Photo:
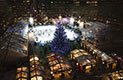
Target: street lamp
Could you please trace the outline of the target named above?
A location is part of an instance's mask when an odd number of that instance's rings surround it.
[[[60,22],[62,20],[62,16],[60,16],[58,18]]]
[[[29,19],[29,24],[33,25],[34,24],[34,20],[31,16]]]
[[[29,32],[28,34],[28,38],[30,42],[33,42],[34,40],[34,33],[33,32]]]
[[[84,22],[80,22],[79,25],[80,29],[84,28]]]
[[[33,34],[34,33],[30,32],[32,27],[33,27],[34,21],[32,17],[29,17],[28,28],[28,41],[30,41],[30,37],[32,40]]]

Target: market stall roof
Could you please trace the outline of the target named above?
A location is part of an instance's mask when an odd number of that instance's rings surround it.
[[[91,64],[95,64],[96,62],[96,60],[92,58],[89,58],[92,56],[81,56],[76,58],[78,63],[82,64],[83,65]]]
[[[53,72],[57,72],[66,71],[70,69],[71,69],[70,65],[64,63],[61,63],[57,64],[53,66],[50,67],[51,71]]]
[[[117,71],[103,75],[102,79],[103,77],[104,79],[102,80],[109,80],[107,79],[104,78],[108,78],[110,77],[110,79],[115,80],[122,80],[123,78],[123,70],[118,70],[120,71]]]
[[[91,54],[88,54],[85,50],[81,49],[77,49],[70,52],[72,53],[70,54],[73,59],[74,57],[74,59],[81,56],[86,56]]]
[[[112,58],[104,52],[101,51],[97,49],[94,49],[93,52],[95,55],[96,53],[98,57],[101,57],[102,61],[113,62],[114,61],[113,58]]]
[[[50,53],[47,57],[48,61],[51,71],[52,72],[54,73],[67,71],[71,69],[71,67],[69,63],[69,62],[64,59],[63,58],[63,57],[59,55],[54,53]]]

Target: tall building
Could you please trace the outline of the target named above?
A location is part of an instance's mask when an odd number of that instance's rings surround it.
[[[0,56],[1,54],[0,59],[0,65],[5,67],[5,64],[8,69],[7,65],[8,66],[14,65],[19,62],[17,61],[20,60],[22,58],[27,57],[27,52],[28,46],[27,39],[25,38],[21,35],[14,31],[13,27],[12,29],[8,31],[8,29],[4,34],[4,35],[0,37],[0,45],[1,43],[0,48]]]
[[[31,11],[31,0],[11,0],[11,5],[12,11],[14,18],[14,22],[16,22],[20,19],[26,18],[30,16],[32,16]]]
[[[23,20],[28,20],[29,16],[30,17],[36,18],[37,17],[39,13],[38,14],[39,10],[41,12],[39,9],[38,3],[37,0],[10,0],[9,2],[11,6],[12,11],[14,20],[14,22],[18,22],[18,20],[25,19]]]
[[[6,29],[6,28],[9,23],[9,20],[8,22],[9,19],[10,14],[11,16],[10,12],[10,9],[6,1],[7,0],[0,0],[0,36],[3,34]]]
[[[41,0],[40,3],[42,11],[44,11],[44,12],[47,16],[52,17],[60,15],[64,16],[70,13],[70,11],[72,4],[72,0]]]
[[[87,4],[97,4],[98,2],[98,0],[87,0],[86,3]]]

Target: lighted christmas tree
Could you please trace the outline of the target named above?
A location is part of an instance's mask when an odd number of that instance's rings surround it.
[[[58,23],[58,24],[57,28],[55,32],[53,41],[51,43],[51,50],[56,53],[59,53],[63,55],[67,53],[68,51],[69,53],[70,48],[70,44],[67,38],[66,32],[65,32],[63,27],[62,27],[61,23]]]

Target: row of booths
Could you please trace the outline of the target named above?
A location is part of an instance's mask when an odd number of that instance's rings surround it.
[[[42,67],[43,67],[41,64],[39,59],[38,56],[35,55],[31,55],[29,58],[29,65],[25,65],[24,67],[24,65],[17,68],[16,73],[16,80],[44,80],[44,73],[42,72],[44,72]]]
[[[71,50],[70,57],[75,63],[75,65],[80,69],[78,70],[84,72],[82,73],[86,73],[90,74],[93,67],[94,69],[96,62],[96,60],[91,56],[93,55],[91,55],[84,50],[82,49],[77,49],[72,51]]]
[[[117,63],[117,61],[113,58],[108,55],[104,52],[95,47],[95,46],[87,41],[82,41],[81,43],[83,48],[88,52],[96,59],[98,60],[100,58],[102,62],[102,64],[106,63],[107,69],[112,68],[109,70],[113,70],[116,69]]]
[[[102,78],[102,80],[123,80],[123,70],[118,70],[120,71],[117,71],[103,75]]]
[[[93,71],[99,71],[101,68],[102,72],[103,70],[108,71],[110,70],[111,71],[116,69],[117,65],[117,61],[115,60],[104,52],[101,51],[94,46],[92,46],[94,45],[86,41],[83,41],[82,44],[84,49],[78,49],[71,51],[70,56],[70,57],[75,63],[75,64],[79,69],[80,70],[85,73],[92,74],[95,72]],[[100,72],[101,74],[101,71]]]
[[[48,64],[50,69],[51,75],[53,77],[56,79],[59,79],[64,77],[65,78],[71,78],[72,69],[68,61],[66,61],[63,57],[59,55],[54,53],[51,53],[47,55]]]

